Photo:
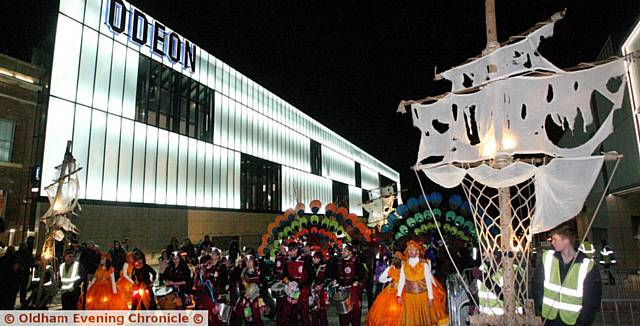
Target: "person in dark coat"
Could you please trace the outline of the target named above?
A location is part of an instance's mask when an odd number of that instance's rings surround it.
[[[21,306],[25,306],[27,304],[26,300],[27,296],[27,289],[30,276],[31,268],[34,262],[33,249],[33,240],[27,239],[27,242],[21,243],[19,248],[16,254],[21,262],[21,268],[19,272],[19,280],[20,302]],[[28,237],[32,239],[34,237]]]
[[[111,257],[111,263],[114,268],[114,274],[116,281],[120,277],[120,273],[126,260],[126,251],[122,247],[120,241],[114,239],[113,247],[109,249],[108,253]]]
[[[20,280],[21,260],[13,253],[8,256],[6,255],[0,259],[0,284],[2,284],[2,291],[0,291],[0,310],[13,310],[15,305],[16,297],[20,288]],[[11,245],[9,248],[13,248]]]

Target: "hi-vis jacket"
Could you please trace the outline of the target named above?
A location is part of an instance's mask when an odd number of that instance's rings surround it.
[[[59,268],[59,272],[62,286],[61,287],[61,292],[63,293],[70,292],[74,291],[76,287],[81,279],[80,270],[80,263],[77,261],[75,261],[68,267],[66,263],[62,263]]]

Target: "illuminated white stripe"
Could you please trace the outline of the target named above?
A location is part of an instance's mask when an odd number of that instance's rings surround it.
[[[482,307],[482,306],[478,308],[480,312],[485,314],[496,315],[502,315],[504,314],[504,310],[503,308],[495,307]],[[521,307],[516,307],[516,313],[521,314],[523,314],[523,308]]]
[[[556,309],[575,312],[580,312],[581,308],[582,310],[582,305],[578,305],[560,302],[549,298],[548,297],[544,297],[543,299],[543,303]]]
[[[554,255],[549,254],[545,259],[545,276],[544,287],[554,292],[559,292],[560,294],[567,295],[575,297],[582,298],[583,294],[584,284],[584,280],[588,272],[589,260],[588,258],[583,259],[580,268],[578,276],[578,282],[577,289],[573,289],[560,285],[551,283],[550,279],[551,269],[551,263]]]

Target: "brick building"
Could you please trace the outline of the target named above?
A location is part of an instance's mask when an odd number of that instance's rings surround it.
[[[18,244],[33,226],[29,219],[32,199],[37,197],[37,186],[35,192],[31,192],[36,156],[34,145],[34,138],[39,136],[37,125],[37,119],[41,94],[46,84],[43,81],[47,70],[8,56],[0,54],[0,216],[6,220],[6,231],[0,235],[0,241],[6,244],[9,242],[10,233],[14,231],[14,244]]]

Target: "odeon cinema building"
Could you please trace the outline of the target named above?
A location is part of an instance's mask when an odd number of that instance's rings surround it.
[[[294,207],[298,200],[307,204],[316,198],[324,203],[336,202],[360,216],[364,214],[359,204],[367,198],[367,190],[393,184],[399,190],[399,174],[389,167],[190,41],[187,31],[175,31],[123,0],[61,0],[58,14],[47,110],[40,195],[46,197],[45,188],[56,176],[55,167],[61,163],[69,140],[73,141],[73,154],[79,166],[81,215],[73,220],[80,230],[79,241],[96,241],[101,247],[110,246],[114,239],[128,239],[129,245],[154,252],[168,244],[170,237],[175,236],[181,241],[188,236],[194,243],[209,233],[220,246],[234,237],[247,245],[256,246],[270,221],[284,210]],[[50,206],[46,200],[40,200],[37,209],[38,216]]]

